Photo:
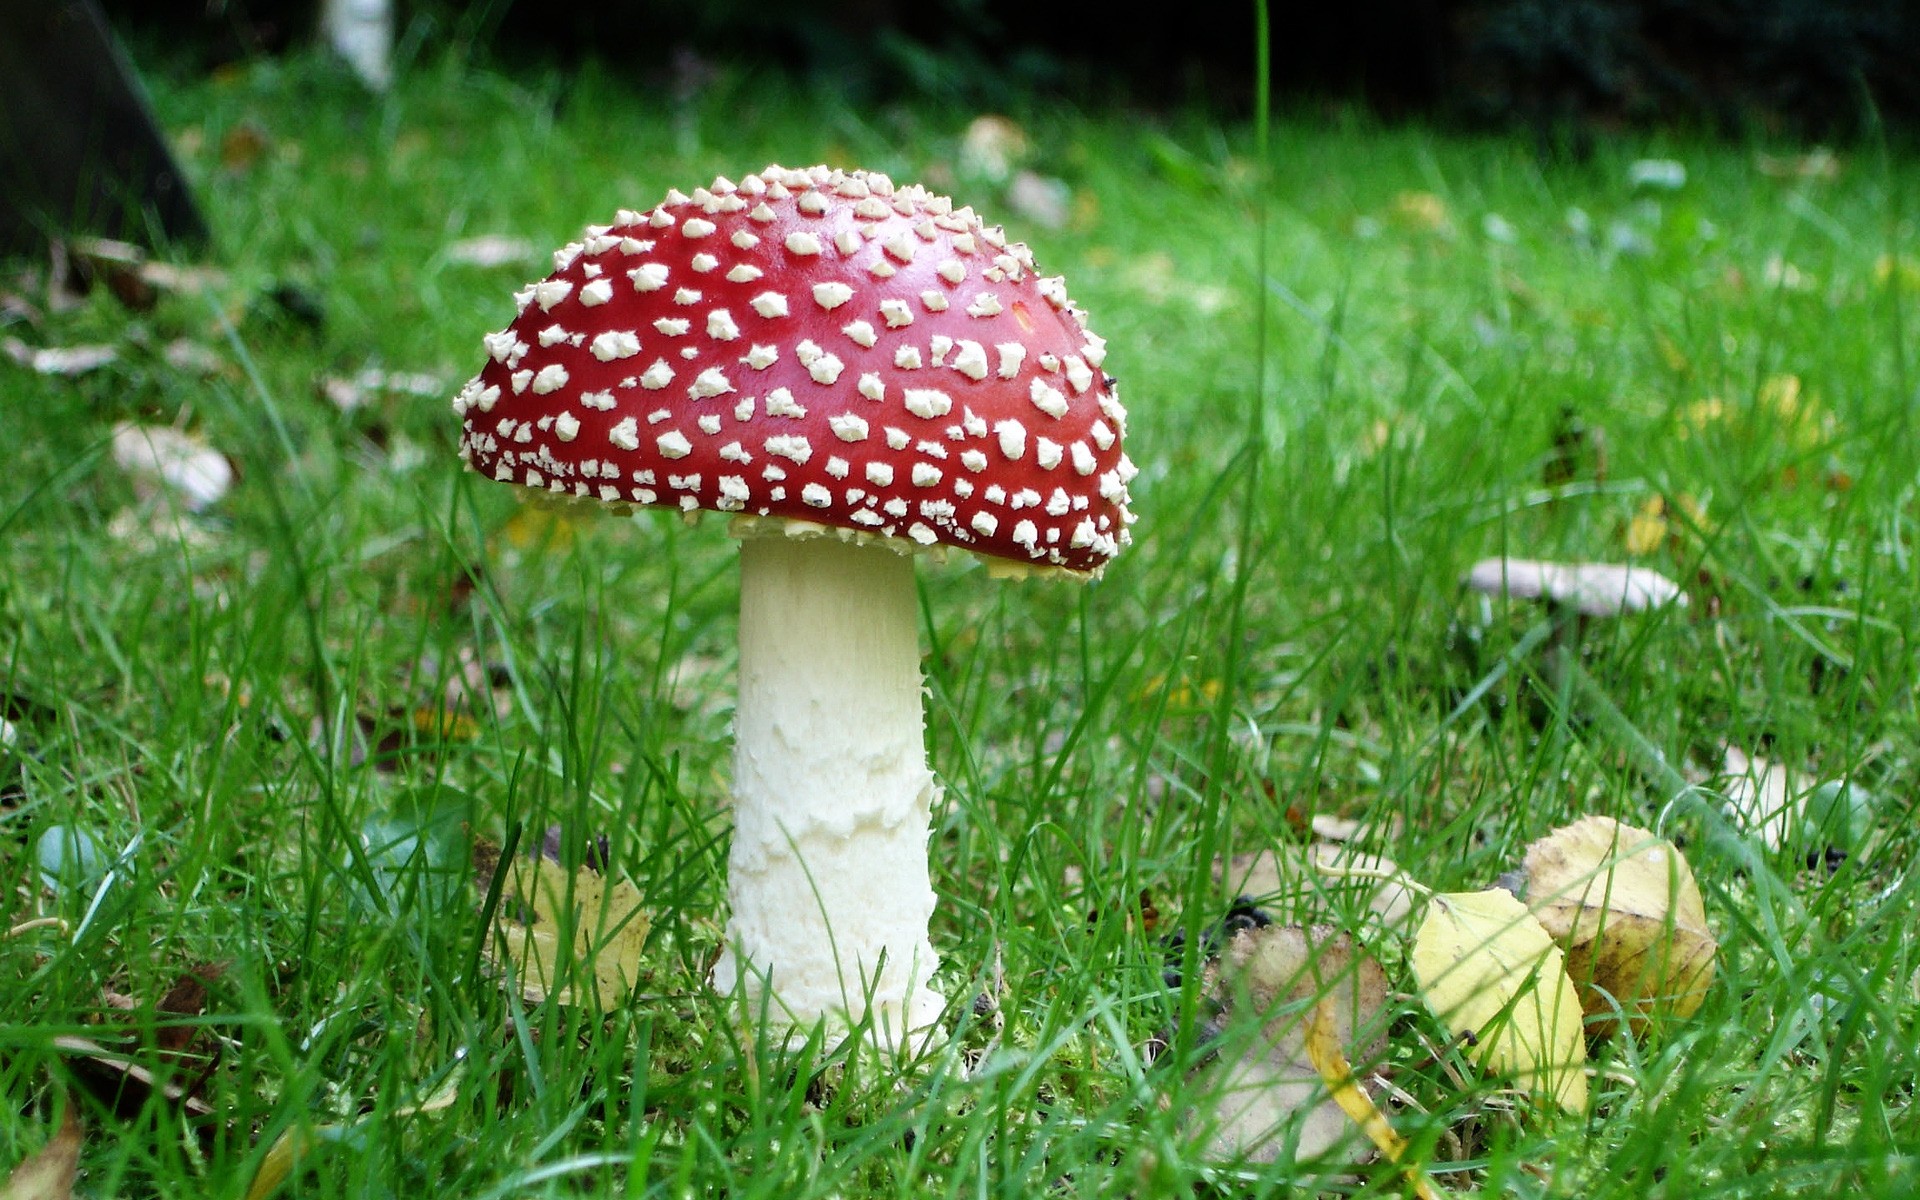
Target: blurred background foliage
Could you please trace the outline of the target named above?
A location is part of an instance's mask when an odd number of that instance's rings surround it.
[[[1889,128],[1920,130],[1920,0],[1355,0],[1346,4],[1277,5],[1272,21],[1275,93],[1287,104],[1360,103],[1383,116],[1532,130],[1549,148],[1581,153],[1594,136],[1616,127],[1657,123],[1733,135],[1857,137]],[[1149,21],[1119,16],[1113,4],[1076,0],[595,0],[591,4],[522,0],[400,0],[401,53],[421,54],[444,43],[498,65],[560,67],[591,59],[667,90],[697,89],[713,71],[777,70],[875,100],[909,97],[991,108],[1009,93],[1043,93],[1084,104],[1205,105],[1231,115],[1252,96],[1252,5],[1156,6]],[[316,0],[106,0],[110,16],[135,41],[218,62],[282,49],[314,29]]]

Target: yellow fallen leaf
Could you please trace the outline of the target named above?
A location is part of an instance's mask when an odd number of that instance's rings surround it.
[[[500,528],[499,533],[511,547],[520,550],[544,549],[560,552],[570,547],[574,538],[573,519],[553,506],[540,504],[521,504]]]
[[[1451,216],[1445,201],[1431,192],[1409,190],[1399,193],[1394,199],[1391,209],[1392,215],[1396,221],[1413,230],[1432,233],[1445,232],[1451,225]]]
[[[1885,286],[1897,280],[1903,288],[1920,288],[1920,262],[1904,256],[1897,258],[1889,254],[1882,253],[1873,264],[1873,279],[1878,286]]]
[[[312,1148],[314,1138],[299,1126],[292,1126],[281,1133],[269,1148],[256,1171],[247,1191],[245,1200],[263,1200],[274,1193],[291,1174],[301,1157]]]
[[[1623,547],[1629,555],[1639,556],[1649,554],[1660,548],[1668,536],[1669,525],[1666,513],[1666,503],[1663,497],[1655,495],[1643,502],[1629,522],[1623,537]]]
[[[1724,424],[1729,418],[1728,406],[1720,397],[1710,395],[1688,405],[1680,414],[1681,420],[1676,436],[1685,441],[1694,432],[1702,432],[1711,427]]]
[[[1569,1111],[1584,1111],[1587,1101],[1582,1013],[1562,954],[1536,918],[1506,890],[1494,889],[1482,892],[1435,894],[1412,948],[1411,964],[1426,1001],[1451,1029],[1474,1040],[1473,1058],[1484,1068],[1513,1076],[1521,1086]]]
[[[1568,972],[1580,990],[1583,1009],[1589,1016],[1623,1009],[1637,1028],[1654,1015],[1689,1016],[1699,1009],[1714,975],[1717,944],[1708,927],[1702,898],[1686,860],[1674,846],[1650,832],[1603,817],[1587,817],[1535,841],[1524,855],[1528,903],[1543,927],[1566,951]]]
[[[495,934],[486,951],[496,966],[508,974],[529,1003],[551,998],[560,1003],[608,1010],[622,1002],[640,978],[640,961],[650,923],[638,890],[623,879],[611,878],[587,868],[572,872],[545,857],[515,860],[503,894]],[[571,942],[563,941],[571,929]]]
[[[311,1127],[299,1125],[290,1126],[278,1136],[257,1168],[246,1194],[246,1200],[264,1200],[278,1189],[292,1173],[304,1155],[322,1143],[344,1141],[353,1133],[356,1123]],[[464,1071],[456,1067],[438,1092],[421,1102],[401,1106],[389,1112],[365,1119],[389,1122],[397,1118],[442,1111],[450,1107],[457,1098]]]
[[[1411,1187],[1420,1200],[1442,1200],[1445,1194],[1437,1189],[1418,1166],[1406,1163],[1407,1143],[1397,1133],[1369,1096],[1356,1082],[1353,1071],[1340,1042],[1336,1020],[1328,1000],[1324,998],[1309,1009],[1305,1024],[1305,1051],[1336,1104],[1354,1121],[1388,1160],[1401,1167]]]
[[[1664,363],[1669,370],[1679,374],[1687,374],[1691,368],[1690,360],[1674,341],[1663,332],[1656,334],[1656,347]]]
[[[436,738],[446,741],[472,741],[480,735],[480,726],[474,717],[447,707],[424,706],[411,709],[408,716],[415,732],[423,737]]]

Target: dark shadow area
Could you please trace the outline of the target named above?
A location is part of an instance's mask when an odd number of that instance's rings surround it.
[[[114,45],[97,7],[89,2],[49,3],[45,0],[0,0],[0,254],[32,249],[50,235],[95,234],[146,244],[204,242],[208,232],[130,69]]]
[[[1530,127],[1552,134],[1624,124],[1676,123],[1716,132],[1851,137],[1885,126],[1920,127],[1920,0],[1362,0],[1345,5],[1273,5],[1271,53],[1275,96],[1284,102],[1358,104],[1388,119],[1412,116],[1478,126]],[[593,3],[428,0],[397,5],[404,49],[428,56],[441,44],[505,66],[562,66],[589,57],[665,88],[703,61],[776,69],[837,86],[856,98],[924,97],[992,109],[1010,92],[1052,94],[1084,104],[1203,105],[1229,116],[1247,109],[1253,90],[1253,4],[1154,7],[1140,16],[1091,0],[855,0],[827,5],[796,0],[597,0]],[[313,0],[107,0],[113,18],[209,61],[280,50],[314,28]]]

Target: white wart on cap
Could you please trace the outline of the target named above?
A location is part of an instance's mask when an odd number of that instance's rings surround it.
[[[1126,414],[1103,367],[1106,343],[1088,330],[1060,280],[1037,275],[1028,249],[944,197],[870,172],[769,167],[761,173],[668,197],[648,213],[626,211],[555,254],[555,273],[517,293],[521,313],[508,328],[485,339],[489,361],[453,402],[463,421],[461,456],[482,474],[561,496],[829,526],[911,548],[945,546],[1039,568],[1096,573],[1131,539],[1128,485],[1136,471],[1121,449]]]

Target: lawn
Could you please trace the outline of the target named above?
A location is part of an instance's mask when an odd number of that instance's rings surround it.
[[[1489,888],[1549,829],[1594,813],[1655,829],[1685,847],[1720,946],[1717,977],[1697,1014],[1591,1043],[1589,1108],[1556,1113],[1475,1069],[1415,991],[1405,942],[1350,892],[1286,873],[1266,912],[1347,928],[1391,981],[1381,1104],[1439,1187],[1521,1195],[1912,1195],[1920,1185],[1920,946],[1916,946],[1916,478],[1920,478],[1920,161],[1872,144],[1834,150],[1618,133],[1584,162],[1542,162],[1531,138],[1451,135],[1317,108],[1277,118],[1263,159],[1252,128],[1191,113],[1077,112],[1040,98],[1007,100],[1038,170],[1069,189],[1061,228],[1018,215],[962,147],[973,113],[904,102],[869,111],[834,93],[727,69],[671,100],[606,71],[505,77],[450,61],[418,68],[378,102],[314,59],[157,77],[156,102],[216,229],[218,276],[132,311],[103,287],[61,309],[27,273],[6,282],[0,398],[12,461],[0,482],[0,833],[7,909],[0,936],[0,1166],[38,1150],[70,1104],[84,1121],[80,1196],[241,1196],[297,1159],[275,1195],[1153,1195],[1402,1194],[1402,1174],[1352,1152],[1264,1163],[1216,1148],[1208,1057],[1245,1050],[1259,1022],[1208,1019],[1199,954],[1245,881],[1229,864],[1331,830],[1442,892]],[[539,509],[459,468],[450,400],[551,250],[617,210],[770,162],[854,164],[951,189],[1026,240],[1092,317],[1130,410],[1137,541],[1096,583],[996,582],[964,563],[920,566],[930,759],[944,786],[931,851],[947,1022],[924,1056],[903,1068],[833,1044],[778,1045],[703,986],[722,937],[737,569],[723,525],[655,511],[630,520]],[[567,867],[601,863],[642,897],[647,921],[630,994],[607,1008],[542,1002],[500,981],[473,847],[546,842]],[[1473,562],[1494,556],[1639,563],[1680,583],[1687,605],[1583,626],[1572,689],[1546,655],[1542,609],[1461,588]],[[1849,779],[1873,798],[1857,832],[1720,816],[1729,747],[1811,784]],[[114,467],[113,429],[124,421],[186,429],[232,461],[234,484],[202,511]],[[110,345],[114,360],[74,376],[31,369],[29,348]],[[478,237],[518,240],[501,265],[472,261]]]

